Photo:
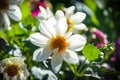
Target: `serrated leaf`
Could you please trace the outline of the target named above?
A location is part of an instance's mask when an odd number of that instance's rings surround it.
[[[86,45],[82,51],[83,55],[90,61],[92,61],[98,59],[98,58],[100,54],[100,50],[95,47],[94,45],[89,44],[87,45]]]

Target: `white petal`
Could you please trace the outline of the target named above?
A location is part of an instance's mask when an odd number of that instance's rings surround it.
[[[8,9],[7,13],[10,17],[11,18],[16,21],[20,21],[22,19],[22,15],[19,7],[15,5],[11,5],[13,6],[9,6],[9,11]]]
[[[8,0],[9,4],[12,5],[17,4],[17,5],[23,2],[25,0]]]
[[[53,24],[48,21],[44,21],[46,20],[42,21],[41,21],[40,25],[40,29],[41,33],[42,33],[49,37],[50,38],[55,35],[56,35],[56,32]]]
[[[47,16],[49,18],[53,17],[53,13],[52,12],[49,8],[49,7],[46,8]]]
[[[44,8],[40,6],[41,7],[39,7],[41,12],[38,14],[38,18],[41,20],[43,20],[47,18],[47,13],[45,9],[46,8]]]
[[[48,38],[47,38],[41,34],[39,33],[35,33],[31,35],[30,36],[29,38],[31,42],[32,43],[37,46],[42,47],[46,46],[47,44]]]
[[[9,80],[9,75],[8,77],[7,73],[3,73],[3,77],[5,80]]]
[[[27,77],[24,76],[24,73],[20,73],[19,75],[19,79],[22,80],[26,80]],[[15,80],[16,80],[16,79],[15,78]]]
[[[55,27],[58,34],[65,34],[66,30],[67,32],[67,26],[68,28],[66,19],[67,18],[63,17],[59,19],[57,23],[56,27]]]
[[[72,6],[68,8],[65,10],[65,13],[67,18],[71,17],[71,15],[73,15],[75,8],[76,7]]]
[[[76,35],[72,35],[68,40],[69,44],[69,48],[75,51],[79,51],[83,49],[83,48],[86,43],[86,39],[82,36],[78,34],[74,34]]]
[[[42,23],[40,23],[39,28],[40,32],[47,37],[50,38],[52,37],[50,33],[45,29],[47,28],[43,26],[46,26]]]
[[[51,21],[43,21],[43,24],[46,26],[44,26],[49,33],[53,36],[56,35],[56,30],[55,32],[54,24],[51,23]],[[53,19],[52,18],[52,20],[53,20]]]
[[[33,74],[36,79],[38,79],[42,80],[42,78],[45,74],[44,73],[41,69],[42,68],[39,68],[35,66],[34,65],[31,69],[31,73]]]
[[[28,76],[30,76],[30,74],[27,69],[24,71],[24,75],[27,79]]]
[[[47,59],[48,59],[48,58],[51,54],[51,52],[49,48],[50,47],[43,47],[45,48],[40,48],[34,51],[33,58],[33,60],[38,61],[43,61]]]
[[[58,21],[61,17],[64,17],[64,14],[62,10],[57,10],[56,15],[55,13],[55,17]]]
[[[65,53],[63,55],[64,60],[69,63],[73,64],[77,64],[79,61],[79,59],[77,55],[74,51],[67,49]]]
[[[31,71],[35,78],[39,80],[44,80],[45,79],[45,80],[58,80],[58,78],[56,76],[51,70],[48,70],[48,69],[45,70],[45,69],[42,69],[35,66],[34,66],[31,68]],[[45,79],[46,75],[47,75],[47,79]],[[44,78],[44,79],[43,78]]]
[[[53,71],[56,73],[59,71],[62,65],[63,59],[61,54],[54,53],[52,57],[51,64]]]
[[[27,65],[25,64],[24,63],[21,67],[22,72],[23,70],[24,76],[25,78],[26,76],[26,78],[30,75],[27,69]]]
[[[8,28],[10,27],[10,21],[6,13],[2,12],[0,13],[2,13],[3,21],[4,25]]]
[[[74,29],[75,28],[79,30],[83,30],[87,29],[85,24],[82,23],[74,25]]]
[[[65,35],[66,38],[68,39],[72,34],[72,32],[67,32]]]
[[[47,20],[47,21],[52,24],[54,25],[52,26],[55,26],[57,22],[55,18],[53,17],[52,17]]]
[[[82,12],[79,12],[75,13],[75,14],[71,16],[71,20],[72,20],[76,23],[78,23],[76,24],[80,23],[85,19],[86,15],[86,14]]]
[[[9,78],[11,80],[17,80],[17,76],[12,77],[11,79]]]

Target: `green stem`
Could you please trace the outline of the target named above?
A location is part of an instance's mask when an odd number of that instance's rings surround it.
[[[77,76],[74,77],[73,80],[76,80],[78,76],[78,74],[79,76],[82,76],[82,75],[85,70],[85,69],[83,71],[81,71],[85,64],[86,61],[86,58],[80,67],[79,70],[78,69]],[[81,72],[80,71],[81,71]],[[79,73],[80,72],[80,73]],[[81,73],[82,73],[82,74]],[[80,74],[80,75],[79,74]]]

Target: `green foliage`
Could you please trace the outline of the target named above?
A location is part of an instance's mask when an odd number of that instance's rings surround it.
[[[89,44],[85,46],[82,51],[83,55],[90,61],[92,61],[98,59],[100,54],[100,50],[98,49],[94,46],[90,44]]]
[[[120,75],[120,72],[115,70],[105,69],[107,68],[101,68],[100,71],[100,75],[103,76],[109,76],[114,77]]]

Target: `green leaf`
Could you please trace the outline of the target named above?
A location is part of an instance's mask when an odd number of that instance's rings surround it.
[[[98,58],[100,54],[100,50],[95,47],[94,45],[89,44],[87,45],[86,45],[82,51],[83,55],[90,61],[92,61],[98,59]]]
[[[84,0],[84,3],[90,8],[94,11],[98,10],[97,9],[97,5],[95,0]]]
[[[12,24],[12,29],[7,31],[8,36],[9,36],[11,37],[16,35],[19,36],[17,35],[21,36],[25,36],[26,32],[27,33],[26,29],[21,27],[17,24]]]
[[[30,12],[31,14],[30,9],[30,5],[28,1],[29,0],[24,0],[24,1],[20,6],[22,14],[22,19],[24,19],[29,15],[31,15]]]
[[[100,23],[95,14],[94,14],[92,15],[91,16],[92,21],[96,26],[100,25]]]

